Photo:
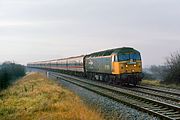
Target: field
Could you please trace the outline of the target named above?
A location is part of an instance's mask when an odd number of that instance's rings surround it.
[[[80,98],[71,92],[65,89],[58,85],[55,81],[49,80],[38,73],[31,73],[26,76],[20,80],[16,82],[11,86],[5,90],[1,92],[0,93],[0,119],[3,120],[102,120],[103,116],[97,111],[93,108],[90,108],[85,105],[80,99]]]

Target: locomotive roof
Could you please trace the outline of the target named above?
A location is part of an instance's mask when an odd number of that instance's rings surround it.
[[[121,48],[111,49],[103,51],[99,51],[99,52],[92,53],[86,56],[92,57],[101,56],[107,56],[112,54],[116,54],[130,52],[136,52],[140,53],[138,51],[133,48],[129,47],[123,47]]]

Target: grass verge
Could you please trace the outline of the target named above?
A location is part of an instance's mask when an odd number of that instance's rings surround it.
[[[156,80],[142,80],[141,83],[143,85],[150,85],[155,86],[159,87],[157,86],[162,87],[171,88],[176,89],[180,89],[180,84],[167,84],[160,82],[162,81]]]
[[[97,111],[92,108],[87,107],[76,95],[58,85],[55,81],[51,81],[41,75],[42,74],[36,73],[31,73],[14,83],[12,86],[5,90],[0,93],[0,119],[3,120],[57,120],[102,120],[103,116]]]

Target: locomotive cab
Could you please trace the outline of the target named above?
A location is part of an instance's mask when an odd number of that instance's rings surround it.
[[[112,74],[116,75],[119,80],[124,83],[133,84],[135,85],[139,83],[143,77],[142,70],[142,65],[140,53],[137,51],[127,51],[123,52],[122,51],[118,52],[116,54],[112,54]]]

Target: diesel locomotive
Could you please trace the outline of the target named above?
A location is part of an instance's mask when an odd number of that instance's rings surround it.
[[[37,68],[49,70],[68,74],[85,77],[89,79],[103,81],[108,83],[117,84],[131,84],[135,85],[139,84],[139,83],[143,77],[142,68],[142,64],[140,52],[134,49],[135,48],[126,47],[122,47],[124,48],[119,48],[102,51],[93,53],[87,55],[83,55],[79,56],[60,59],[44,61],[30,63],[26,66],[33,68]]]

